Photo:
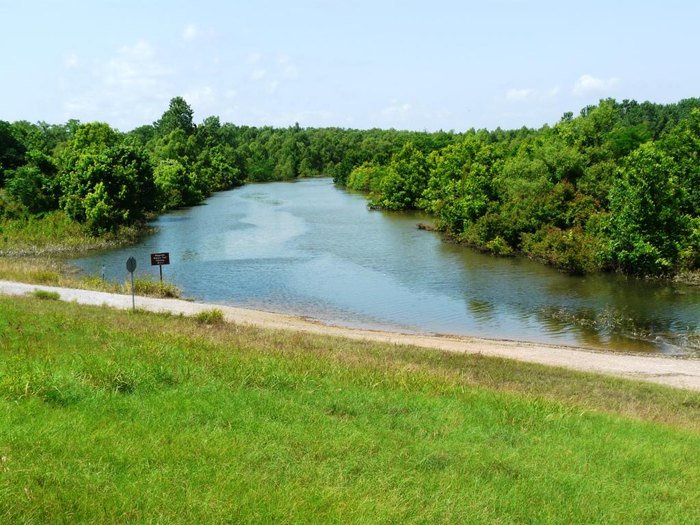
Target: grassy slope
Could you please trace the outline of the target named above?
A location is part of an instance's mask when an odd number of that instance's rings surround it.
[[[0,298],[0,522],[91,522],[160,521],[192,523],[226,521],[358,522],[700,522],[700,463],[700,394],[499,360],[228,325],[207,327],[192,320],[144,313],[134,314],[31,298]]]

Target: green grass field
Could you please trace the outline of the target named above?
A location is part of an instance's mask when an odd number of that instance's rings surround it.
[[[253,328],[206,320],[81,306],[35,297],[0,299],[0,523],[217,523],[222,522],[365,523],[700,523],[700,394],[502,360]]]

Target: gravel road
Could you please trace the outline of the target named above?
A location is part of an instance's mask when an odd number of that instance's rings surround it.
[[[265,327],[373,341],[438,349],[445,351],[478,354],[610,375],[651,382],[678,388],[700,391],[700,359],[606,353],[587,349],[534,343],[452,336],[407,334],[392,332],[348,328],[324,324],[300,317],[233,307],[171,299],[136,297],[136,308],[157,312],[168,312],[189,315],[214,308],[220,309],[228,321]],[[132,308],[132,296],[93,291],[0,281],[0,293],[7,295],[24,295],[36,289],[59,292],[61,300],[93,305],[105,305],[120,309]]]

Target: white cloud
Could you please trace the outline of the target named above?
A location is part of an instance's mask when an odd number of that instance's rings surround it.
[[[73,53],[65,57],[64,62],[64,67],[67,69],[74,69],[78,68],[81,64],[81,62],[77,55]]]
[[[319,127],[326,126],[337,125],[339,116],[330,111],[320,109],[314,110],[300,110],[284,112],[276,111],[272,112],[258,108],[248,108],[250,116],[259,121],[267,123],[274,126],[285,127],[290,126],[297,121],[302,127],[310,126]]]
[[[280,83],[278,80],[271,80],[267,85],[267,93],[272,94],[276,93]]]
[[[267,72],[265,69],[260,68],[253,71],[250,78],[254,81],[258,81],[261,80],[266,76]]]
[[[373,126],[382,127],[392,127],[392,128],[405,126],[415,115],[416,112],[414,107],[411,103],[400,101],[394,98],[389,105],[380,110],[380,118]]]
[[[194,106],[208,106],[214,104],[217,99],[214,89],[209,86],[203,86],[191,90],[185,93],[183,97],[186,101]]]
[[[257,64],[261,61],[262,57],[262,55],[258,52],[251,52],[247,57],[246,62],[251,65],[253,65]]]
[[[192,41],[201,35],[200,30],[193,24],[188,24],[183,28],[182,38],[186,41]]]
[[[70,94],[64,102],[63,106],[65,118],[77,118],[84,121],[97,120],[107,120],[121,129],[126,129],[155,120],[167,106],[167,102],[172,95],[172,77],[176,71],[161,64],[152,45],[146,41],[140,41],[133,45],[121,47],[112,57],[102,62],[93,62],[91,70],[86,72],[91,76],[84,78],[75,77],[65,88]]]
[[[584,74],[576,81],[572,89],[572,93],[577,96],[582,96],[594,93],[602,93],[610,90],[616,87],[620,82],[618,78],[614,77],[606,79],[597,78],[587,74]]]
[[[393,100],[390,105],[381,110],[381,114],[385,117],[392,118],[403,117],[410,113],[413,108],[410,103],[401,103],[396,100]]]
[[[117,56],[111,59],[103,66],[98,68],[97,73],[101,75],[107,85],[129,88],[139,87],[144,88],[156,87],[161,79],[172,74],[172,70],[163,66],[156,61],[154,48],[147,41],[141,41],[132,46],[124,46],[118,51]]]
[[[560,92],[560,88],[559,86],[555,86],[549,90],[545,93],[544,98],[550,99],[556,97]]]
[[[528,88],[510,88],[505,94],[506,101],[515,103],[528,101],[533,102],[539,102],[549,100],[556,97],[560,91],[560,87],[556,86],[548,90],[544,91]]]
[[[528,88],[518,89],[512,88],[507,91],[505,97],[507,101],[514,102],[518,102],[527,100],[531,98],[535,95],[535,90]]]
[[[280,69],[280,73],[283,78],[288,79],[296,79],[299,73],[298,69],[295,64],[292,63],[291,59],[287,56],[282,55],[278,60],[278,65]]]
[[[380,127],[392,127],[410,129],[416,121],[423,123],[423,129],[449,129],[448,123],[451,113],[443,107],[429,106],[425,106],[419,103],[413,101],[409,102],[397,99],[392,99],[388,106],[380,110],[378,115],[370,115],[373,122],[369,125]]]

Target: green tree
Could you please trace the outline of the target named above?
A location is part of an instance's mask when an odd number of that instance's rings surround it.
[[[643,145],[630,155],[620,170],[619,177],[611,191],[610,200],[610,236],[609,255],[616,266],[627,273],[642,274],[662,274],[671,273],[678,261],[679,252],[692,234],[692,221],[688,215],[680,212],[683,194],[678,177],[678,169],[674,160],[652,143]]]
[[[383,179],[386,175],[387,171],[386,167],[370,162],[366,162],[361,165],[353,169],[350,174],[347,181],[347,187],[356,190],[375,193],[379,191]]]
[[[6,174],[24,164],[25,160],[26,147],[14,136],[12,127],[8,122],[0,121],[0,188],[4,185]]]
[[[684,191],[683,205],[682,210],[694,216],[700,216],[700,109],[695,109],[660,141],[659,147],[674,159],[678,167],[679,179]]]
[[[491,187],[490,165],[483,163],[483,154],[480,162],[476,161],[477,153],[488,146],[474,137],[470,137],[462,142],[448,146],[432,153],[429,159],[430,175],[426,190],[420,203],[421,207],[437,215],[440,227],[453,234],[461,235],[466,224],[474,222],[486,212],[490,201]]]
[[[178,128],[165,135],[163,135],[154,140],[150,145],[152,152],[152,156],[155,162],[168,159],[171,160],[176,160],[185,166],[190,166],[196,160],[197,154],[197,147],[196,140],[189,140],[184,131]]]
[[[243,184],[243,177],[238,167],[237,156],[237,152],[231,146],[224,144],[217,144],[211,147],[207,147],[202,150],[194,166],[194,170],[203,180],[206,185],[206,192],[226,190]]]
[[[381,181],[381,197],[379,203],[382,207],[395,210],[416,208],[418,203],[427,185],[428,177],[427,161],[421,152],[410,141],[393,157],[390,163],[387,175]]]
[[[160,197],[160,208],[163,210],[193,205],[199,203],[203,197],[202,193],[197,183],[188,173],[187,169],[178,160],[172,159],[166,159],[159,162],[154,171],[154,181]]]
[[[115,230],[119,225],[133,223],[144,219],[146,212],[155,209],[157,195],[150,160],[143,150],[132,145],[120,144],[119,135],[106,124],[86,124],[78,129],[64,152],[59,176],[61,192],[60,205],[73,220],[86,223],[94,233],[100,233]]]
[[[30,213],[35,214],[56,209],[58,205],[59,191],[59,183],[57,175],[57,170],[52,158],[37,151],[29,151],[26,156],[28,163],[13,171],[6,184],[8,194],[17,202],[22,204]]]
[[[192,134],[195,130],[195,126],[193,120],[193,111],[184,98],[178,96],[171,99],[168,110],[165,111],[161,118],[154,125],[157,130],[159,135],[166,135],[176,130],[180,130],[186,135]]]

